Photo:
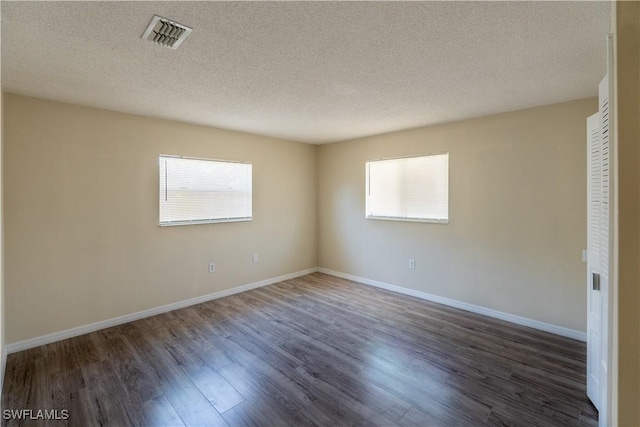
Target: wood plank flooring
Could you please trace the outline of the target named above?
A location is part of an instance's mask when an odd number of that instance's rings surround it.
[[[69,420],[49,421],[2,420],[2,425],[141,426],[341,426],[345,425],[416,426],[534,425],[539,426],[597,425],[597,413],[585,395],[585,344],[577,341],[318,273],[9,355],[2,399],[2,409],[68,409]]]

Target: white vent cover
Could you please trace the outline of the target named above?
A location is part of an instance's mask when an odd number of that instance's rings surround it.
[[[181,43],[185,40],[192,31],[192,29],[176,22],[154,15],[154,16],[143,34],[141,38],[142,38],[172,49],[177,49]]]

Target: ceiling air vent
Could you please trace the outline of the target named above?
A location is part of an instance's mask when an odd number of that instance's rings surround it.
[[[181,43],[185,40],[192,31],[192,29],[176,22],[154,15],[151,21],[142,36],[142,38],[172,49],[177,49]]]

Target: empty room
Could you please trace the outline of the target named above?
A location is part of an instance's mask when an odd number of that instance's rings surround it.
[[[639,426],[640,415],[640,2],[381,2],[1,1],[1,77],[0,377],[2,426],[484,426]]]

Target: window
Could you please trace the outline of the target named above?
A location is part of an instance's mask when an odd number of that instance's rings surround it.
[[[421,156],[372,161],[366,162],[366,218],[381,219],[448,223],[448,181],[449,153]]]
[[[161,226],[252,220],[252,164],[246,163],[168,156],[159,156],[159,185],[160,189],[159,206],[159,221]]]

